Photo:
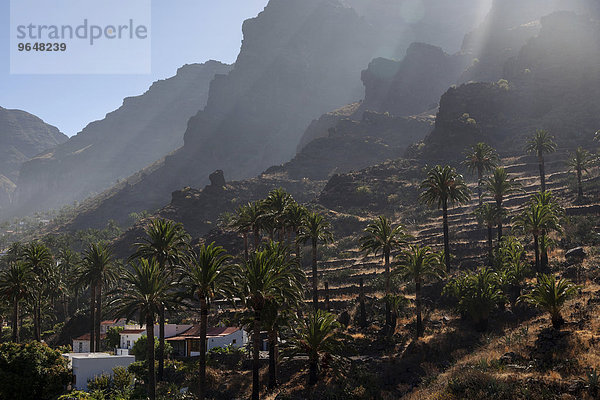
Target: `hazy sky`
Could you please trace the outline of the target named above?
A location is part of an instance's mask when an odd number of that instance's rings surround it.
[[[173,76],[182,64],[203,62],[212,59],[230,63],[234,62],[240,49],[242,36],[241,27],[244,20],[255,16],[264,9],[269,0],[152,0],[152,73],[148,75],[9,75],[9,32],[10,0],[0,0],[0,50],[2,54],[0,69],[0,107],[24,110],[38,116],[48,123],[57,126],[61,131],[70,136],[76,134],[91,121],[102,119],[106,113],[119,107],[124,97],[139,95],[145,91],[153,81]],[[36,10],[32,10],[32,16],[36,16]]]

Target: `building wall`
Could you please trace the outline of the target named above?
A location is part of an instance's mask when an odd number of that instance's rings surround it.
[[[112,376],[113,372],[112,371],[116,366],[121,366],[126,368],[135,361],[135,357],[131,356],[112,356],[108,355],[102,356],[98,355],[98,356],[86,358],[85,357],[79,358],[76,356],[72,358],[72,364],[74,379],[74,388],[80,390],[87,390],[87,386],[88,380],[90,380],[97,376],[108,374]]]
[[[136,341],[143,336],[145,336],[145,332],[141,333],[133,334],[120,334],[120,348],[123,349],[128,349],[130,350],[135,342]]]
[[[230,345],[236,348],[243,347],[245,343],[244,340],[244,330],[239,330],[227,336],[212,338],[208,338],[207,343],[207,349],[209,350],[213,348],[220,347],[226,347]]]
[[[89,353],[90,349],[90,341],[88,340],[79,340],[73,339],[72,344],[74,354],[75,353]]]

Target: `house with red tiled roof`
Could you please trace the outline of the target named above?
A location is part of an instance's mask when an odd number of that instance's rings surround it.
[[[120,333],[120,347],[117,352],[119,354],[129,354],[128,350],[131,350],[135,342],[142,337],[146,335],[145,325],[138,328],[132,329],[128,327]],[[165,338],[174,337],[190,329],[194,325],[188,324],[165,324],[164,326]],[[155,337],[159,337],[159,326],[157,323],[154,327],[154,333]]]
[[[236,327],[217,327],[213,328],[208,328],[206,341],[207,351],[217,347],[223,347],[232,346],[236,348],[240,348],[246,345],[248,341],[248,335],[243,329]],[[173,346],[173,354],[178,357],[192,357],[200,355],[200,325],[198,323],[179,335],[165,339]]]
[[[90,353],[90,339],[91,335],[90,333],[86,333],[72,340],[72,347],[74,353]],[[106,338],[106,334],[101,334],[100,338],[103,340]]]

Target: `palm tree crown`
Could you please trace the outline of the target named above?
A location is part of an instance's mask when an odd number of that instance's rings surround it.
[[[395,271],[403,280],[415,282],[416,294],[415,300],[416,306],[417,327],[416,334],[417,338],[423,334],[423,328],[421,316],[421,286],[424,281],[431,278],[441,278],[443,271],[441,264],[441,258],[440,254],[432,252],[431,247],[422,247],[418,245],[410,245],[408,249],[402,253],[400,261]]]
[[[525,147],[525,151],[529,153],[537,155],[540,174],[541,188],[542,192],[546,190],[545,168],[544,155],[555,152],[557,147],[556,143],[554,141],[554,137],[549,134],[546,130],[538,129],[534,135],[528,140]]]
[[[444,252],[444,257],[447,269],[450,267],[450,252],[449,239],[448,216],[448,206],[456,204],[466,204],[470,199],[470,191],[463,179],[462,175],[458,174],[455,169],[449,166],[443,166],[437,165],[428,172],[427,177],[420,185],[420,201],[431,206],[436,205],[438,209],[441,208],[443,212]]]
[[[583,198],[583,194],[582,177],[583,173],[589,173],[589,169],[593,164],[593,158],[590,152],[586,150],[581,147],[578,147],[574,154],[572,154],[568,162],[571,171],[575,171],[577,175],[578,189],[578,197],[579,199]]]
[[[484,173],[492,171],[497,166],[499,159],[498,155],[493,148],[485,143],[481,142],[473,146],[467,151],[465,159],[463,163],[471,173],[477,172],[478,182],[478,187],[480,205],[482,201],[482,193],[481,186]]]
[[[538,282],[531,293],[526,294],[520,297],[520,300],[541,308],[548,312],[551,316],[552,324],[555,329],[560,328],[564,322],[561,311],[566,301],[575,295],[578,291],[578,287],[568,280],[564,279],[558,279],[552,274],[547,275],[543,274],[538,276]]]

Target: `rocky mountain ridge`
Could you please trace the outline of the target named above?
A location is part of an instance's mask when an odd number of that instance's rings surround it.
[[[22,215],[35,210],[58,208],[62,205],[82,200],[88,196],[111,187],[118,180],[129,176],[183,145],[183,137],[189,118],[206,105],[210,82],[218,75],[228,73],[232,67],[215,61],[210,61],[203,64],[192,64],[181,67],[173,77],[155,82],[143,95],[124,99],[123,104],[120,108],[106,115],[104,119],[90,123],[81,132],[64,143],[41,154],[24,164],[20,173],[14,212]]]

